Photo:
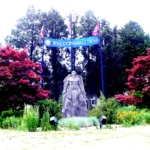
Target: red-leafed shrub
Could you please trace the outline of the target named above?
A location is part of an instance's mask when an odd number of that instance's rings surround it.
[[[130,91],[128,91],[128,95],[125,95],[119,94],[115,96],[115,99],[120,101],[124,103],[131,104],[136,104],[141,103],[141,105],[145,104],[146,107],[150,107],[150,48],[147,48],[147,56],[138,56],[138,57],[133,59],[133,63],[132,61],[133,67],[130,69],[126,69],[126,71],[128,74],[127,85]]]
[[[126,96],[128,95],[117,94],[119,95],[116,95],[115,99],[118,100],[119,100],[125,104],[132,104],[130,105],[135,104],[136,104],[143,101],[142,100],[140,97],[138,97],[130,95]]]
[[[10,108],[15,109],[23,108],[25,103],[28,104],[34,105],[37,100],[46,99],[50,98],[49,97],[49,91],[44,90],[40,87],[42,78],[41,76],[42,68],[40,64],[39,63],[35,63],[30,60],[27,53],[25,49],[21,51],[17,51],[12,48],[8,46],[9,47],[0,47],[0,111],[10,109]]]

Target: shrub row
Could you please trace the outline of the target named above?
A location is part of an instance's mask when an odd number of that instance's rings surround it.
[[[101,104],[97,106],[92,108],[89,112],[87,117],[78,117],[66,118],[62,118],[61,111],[61,104],[58,103],[51,100],[47,100],[39,101],[35,107],[26,105],[24,109],[25,110],[13,111],[14,110],[3,111],[0,116],[0,127],[3,128],[8,129],[6,128],[22,129],[30,131],[36,131],[37,127],[41,127],[42,131],[52,130],[56,130],[59,128],[58,127],[78,130],[82,127],[99,126],[99,118],[101,115],[105,115],[107,119],[107,125],[112,124],[120,124],[124,126],[128,126],[144,124],[150,124],[150,111],[147,109],[139,109],[134,106],[126,106],[122,107],[119,103],[112,98],[106,100],[105,99],[101,100]],[[57,116],[55,117],[59,120],[58,122],[58,126],[56,125],[50,125],[50,120],[48,119],[53,116]]]
[[[140,109],[135,106],[131,105],[132,106],[122,106],[116,101],[112,98],[109,99],[101,101],[101,104],[91,109],[88,114],[90,116],[96,116],[98,119],[101,115],[105,115],[107,119],[107,124],[120,124],[124,126],[128,126],[144,124],[150,124],[150,110],[146,109]]]
[[[35,106],[25,105],[24,110],[15,111],[11,110],[3,111],[0,116],[0,127],[3,128],[7,129],[8,128],[15,128],[27,130],[33,132],[31,131],[36,131],[37,127],[41,127],[43,131],[50,130],[56,130],[57,128],[56,126],[52,125],[50,125],[50,117],[55,116],[59,119],[61,118],[61,105],[58,103],[52,100],[40,100]]]

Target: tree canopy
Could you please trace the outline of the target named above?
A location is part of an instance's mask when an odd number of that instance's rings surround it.
[[[41,87],[41,79],[42,81],[41,75],[42,69],[41,65],[37,62],[35,63],[29,59],[26,49],[24,49],[21,51],[17,51],[10,47],[1,47],[0,50],[0,101],[0,111],[4,110],[13,109],[22,109],[24,106],[24,104],[29,104],[34,105],[37,100],[48,99],[49,97],[49,92],[51,91],[43,90]]]
[[[104,19],[100,19],[100,30],[99,37],[100,35],[103,57],[104,78],[105,88],[105,97],[111,97],[119,93],[124,93],[127,88],[126,82],[128,77],[125,68],[131,68],[132,64],[131,63],[133,58],[140,56],[144,56],[146,53],[145,49],[150,46],[150,36],[144,32],[140,25],[136,22],[130,21],[126,24],[119,30],[116,25],[113,29],[110,26],[108,21]],[[18,20],[16,26],[12,31],[11,35],[6,37],[6,43],[18,49],[22,47],[27,47],[31,59],[35,62],[41,62],[41,56],[42,46],[41,42],[40,30],[43,24],[46,33],[46,37],[50,38],[61,39],[65,39],[69,38],[69,32],[65,30],[68,28],[64,21],[69,18],[63,18],[57,10],[53,9],[47,12],[43,12],[40,10],[36,10],[35,6],[30,6],[25,16]],[[70,71],[71,65],[70,60],[70,56],[71,52],[69,48],[56,48],[48,47],[44,49],[44,89],[51,90],[51,97],[58,102],[58,98],[62,91],[63,80]],[[81,47],[72,50],[75,55],[75,68],[78,73],[83,76],[86,91],[89,96],[95,95],[98,97],[100,92],[102,88],[101,84],[101,59],[99,51],[99,44],[94,46],[86,47]],[[89,37],[94,29],[95,25],[98,20],[93,12],[89,9],[82,17],[77,14],[73,14],[72,24],[73,38]]]
[[[128,78],[127,83],[126,83],[129,89],[129,91],[127,91],[127,95],[124,95],[120,94],[116,95],[116,100],[122,101],[123,103],[132,104],[136,104],[140,103],[140,106],[146,107],[150,108],[150,73],[150,48],[147,48],[147,56],[138,56],[138,57],[133,59],[132,65],[133,65],[131,69],[126,69],[126,71],[128,74]]]

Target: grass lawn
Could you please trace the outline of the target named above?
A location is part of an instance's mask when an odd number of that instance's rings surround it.
[[[36,132],[26,132],[0,129],[0,150],[103,150],[101,149],[108,150],[150,150],[150,126],[137,126],[135,127],[130,127],[126,128],[118,127],[113,127],[113,129],[105,129],[107,128],[98,129],[94,128],[90,129],[86,129],[75,131],[58,131]]]

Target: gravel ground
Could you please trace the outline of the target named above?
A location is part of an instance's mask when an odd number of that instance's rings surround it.
[[[0,150],[82,150],[97,150],[101,149],[110,150],[150,150],[150,126],[138,126],[136,127],[125,128],[119,127],[113,127],[113,129],[106,129],[104,128],[100,129],[92,128],[84,129],[77,131],[57,131],[37,132],[24,132],[20,131],[8,130],[1,129],[0,132]]]

